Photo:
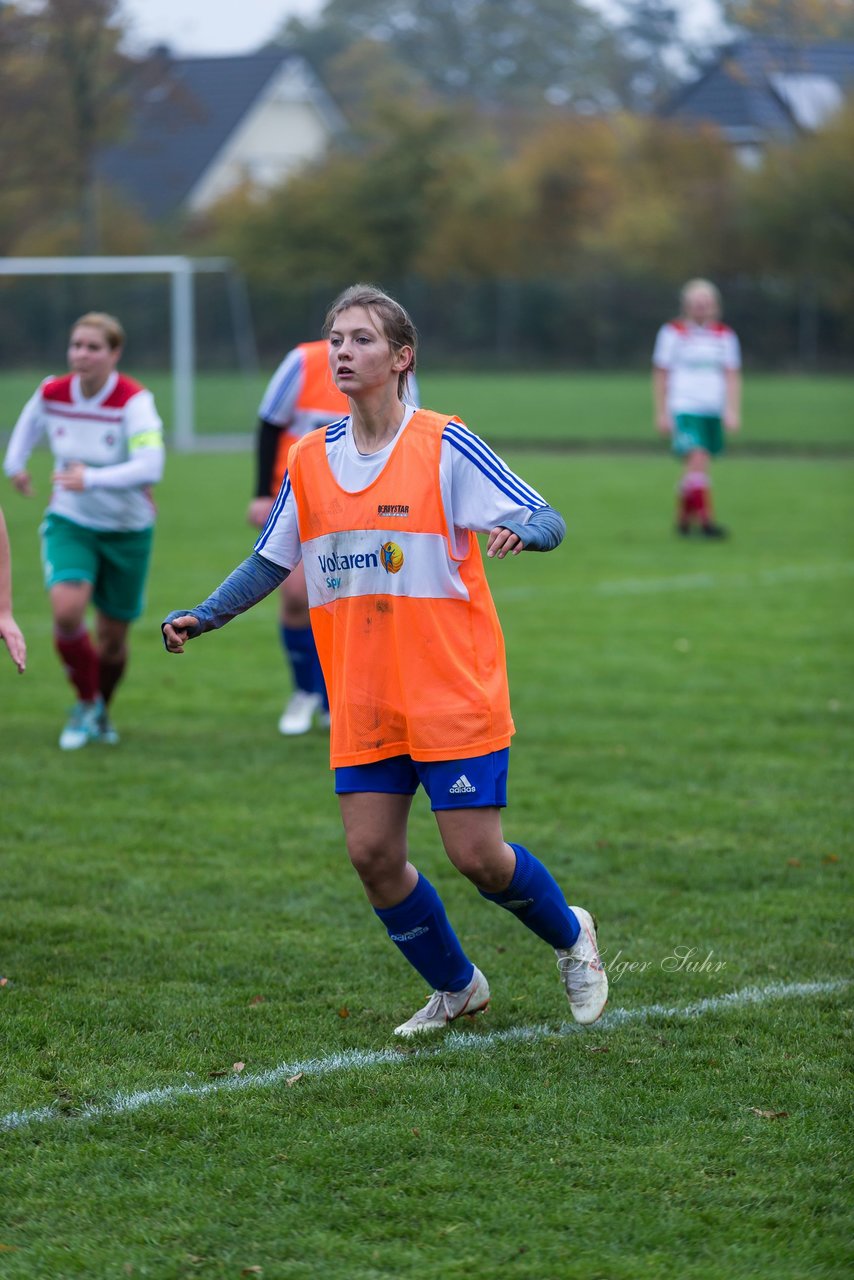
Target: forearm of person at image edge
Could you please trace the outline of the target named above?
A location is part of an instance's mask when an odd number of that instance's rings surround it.
[[[253,607],[278,587],[291,571],[271,561],[255,551],[237,567],[204,602],[194,608],[173,611],[162,621],[161,630],[168,624],[183,616],[190,615],[197,619],[197,627],[188,630],[188,638],[194,638],[206,632],[221,628],[235,617]]]
[[[653,393],[655,418],[657,423],[668,412],[667,398],[669,371],[661,366],[655,366],[653,370]]]
[[[513,520],[502,520],[499,525],[517,535],[522,542],[525,550],[545,552],[553,550],[561,544],[566,533],[565,521],[559,512],[547,505],[533,510],[529,520],[525,523]]]
[[[741,373],[739,368],[727,368],[725,372],[725,418],[727,422],[732,421],[739,422],[741,409]]]

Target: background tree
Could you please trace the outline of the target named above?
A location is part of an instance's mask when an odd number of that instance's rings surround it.
[[[721,13],[730,24],[754,35],[771,37],[798,44],[837,39],[854,40],[854,0],[720,0]]]
[[[412,73],[425,79],[441,97],[453,100],[470,99],[486,105],[576,105],[587,109],[616,105],[626,80],[626,63],[617,33],[601,13],[578,0],[431,0],[430,4],[413,5],[410,0],[329,0],[315,22],[291,21],[282,29],[281,42],[300,50],[326,74],[330,60],[357,41],[368,40],[387,45]]]
[[[123,104],[119,90],[129,62],[120,52],[119,0],[48,0],[36,6],[6,4],[0,8],[0,111],[4,120],[0,150],[5,193],[0,204],[0,235],[4,252],[11,252],[24,233],[31,245],[43,234],[54,247],[93,253],[99,246],[95,192],[95,159],[99,146],[119,133],[123,120]]]

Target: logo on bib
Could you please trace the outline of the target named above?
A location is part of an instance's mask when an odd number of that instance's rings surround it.
[[[380,556],[383,569],[388,573],[395,574],[399,572],[403,565],[404,561],[404,554],[402,550],[396,543],[390,541],[381,545],[380,550]]]

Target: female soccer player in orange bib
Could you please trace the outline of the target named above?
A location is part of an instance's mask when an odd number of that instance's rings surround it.
[[[312,624],[331,705],[331,758],[350,860],[390,938],[433,991],[426,1004],[394,1030],[404,1038],[438,1029],[458,1017],[485,1009],[490,999],[487,979],[465,954],[435,889],[408,858],[407,827],[412,798],[420,782],[429,796],[447,857],[484,897],[507,909],[554,949],[573,1016],[581,1023],[593,1023],[606,1005],[608,985],[589,911],[569,905],[550,872],[525,846],[504,841],[500,810],[505,807],[511,720],[503,639],[475,534],[485,533],[489,558],[557,547],[565,532],[562,517],[457,419],[408,404],[407,385],[416,361],[416,331],[406,311],[373,285],[355,285],[332,303],[325,325],[334,383],[349,398],[349,416],[303,437],[291,450],[287,475],[252,555],[199,607],[170,613],[161,626],[167,650],[180,654],[187,640],[217,628],[265,597],[301,561],[305,568]]]

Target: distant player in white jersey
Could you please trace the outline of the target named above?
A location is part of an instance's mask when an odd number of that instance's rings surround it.
[[[305,434],[345,417],[349,412],[349,401],[336,387],[329,369],[329,342],[323,339],[299,344],[284,357],[271,378],[259,405],[256,456],[256,486],[247,514],[249,523],[263,530],[285,477],[291,447]],[[278,723],[279,732],[287,737],[307,733],[315,722],[327,729],[329,725],[329,701],[311,627],[303,566],[299,563],[280,587],[280,641],[291,670],[293,690]],[[413,375],[409,380],[410,402],[417,404],[417,386]]]
[[[62,750],[74,750],[94,740],[114,745],[119,739],[106,710],[127,665],[129,625],[142,611],[155,514],[150,487],[161,479],[164,464],[163,427],[150,392],[117,370],[126,337],[119,321],[104,313],[90,311],[72,325],[68,350],[69,374],[45,379],[22,411],[9,442],[3,469],[18,492],[29,498],[34,491],[26,464],[35,446],[45,434],[55,462],[50,501],[40,530],[45,581],[51,601],[55,646],[78,698],[58,741]],[[85,625],[89,603],[95,606],[95,643]]]
[[[289,452],[293,444],[305,434],[348,414],[348,401],[335,386],[328,367],[328,342],[320,340],[297,345],[283,358],[267,386],[258,411],[255,494],[246,513],[249,523],[263,530],[286,472]],[[304,573],[300,565],[281,585],[279,627],[281,645],[291,669],[292,692],[278,723],[279,733],[288,736],[307,734],[316,720],[323,727],[329,727],[329,702],[311,627]]]
[[[692,279],[681,290],[681,317],[660,327],[653,354],[653,387],[657,430],[671,437],[673,451],[685,463],[679,487],[676,530],[687,537],[695,527],[705,537],[722,538],[727,532],[713,518],[709,465],[711,457],[723,452],[726,433],[735,431],[740,427],[741,357],[738,339],[733,330],[720,322],[721,302],[717,288],[707,280]]]

